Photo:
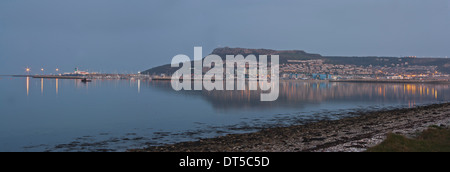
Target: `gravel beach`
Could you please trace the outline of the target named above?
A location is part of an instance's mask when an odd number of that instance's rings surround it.
[[[305,125],[264,129],[255,133],[239,134],[232,134],[220,137],[189,142],[185,142],[168,145],[143,148],[144,149],[131,149],[130,152],[359,152],[364,151],[368,148],[380,143],[385,139],[388,133],[394,133],[412,137],[432,125],[442,126],[446,127],[450,125],[450,103],[444,103],[417,107],[413,108],[390,110],[386,111],[372,112],[355,117],[351,117],[333,121],[322,121]]]

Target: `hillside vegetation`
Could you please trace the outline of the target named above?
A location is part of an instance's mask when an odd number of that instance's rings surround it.
[[[438,71],[445,73],[450,74],[450,59],[446,58],[409,58],[387,57],[376,57],[372,56],[364,57],[357,57],[335,56],[322,56],[319,54],[314,54],[299,50],[280,50],[260,49],[256,49],[234,48],[224,47],[226,48],[218,48],[214,50],[211,54],[216,54],[225,59],[226,55],[236,55],[241,54],[245,56],[252,54],[257,55],[279,55],[280,59],[280,64],[288,63],[288,60],[300,60],[323,59],[326,63],[331,64],[348,65],[367,66],[371,65],[376,66],[388,66],[400,64],[405,62],[409,65],[428,66],[438,66]],[[170,64],[167,64],[150,69],[143,72],[145,74],[163,74],[161,73],[172,75],[178,68],[171,68]]]

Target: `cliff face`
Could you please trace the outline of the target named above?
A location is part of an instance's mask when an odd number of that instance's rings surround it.
[[[322,56],[318,54],[314,54],[306,53],[305,51],[297,50],[281,50],[261,49],[253,49],[237,48],[233,48],[225,47],[223,48],[219,48],[215,49],[212,53],[220,56],[223,58],[227,55],[236,55],[241,54],[245,56],[252,54],[257,56],[260,55],[279,55],[280,57],[280,62],[284,62],[288,59],[301,59],[299,58],[307,59],[322,58]]]
[[[267,49],[253,49],[237,48],[232,48],[226,47],[222,48],[215,48],[211,54],[216,54],[220,56],[223,55],[235,55],[239,54],[246,55],[253,54],[257,55],[264,54],[271,55],[269,54],[274,54],[278,51]]]

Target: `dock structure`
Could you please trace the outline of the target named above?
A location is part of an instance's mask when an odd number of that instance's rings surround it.
[[[38,78],[51,79],[82,79],[86,77],[76,76],[67,76],[51,75],[34,75],[30,77],[34,78]]]
[[[38,78],[51,79],[127,79],[146,80],[150,80],[153,78],[152,77],[148,75],[132,74],[88,74],[86,75],[69,76],[65,75],[28,75],[23,77],[27,77]]]

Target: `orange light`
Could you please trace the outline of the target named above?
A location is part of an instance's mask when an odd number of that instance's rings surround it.
[[[26,68],[26,72],[30,72],[30,68]]]
[[[59,70],[57,67],[56,71],[58,72]]]

